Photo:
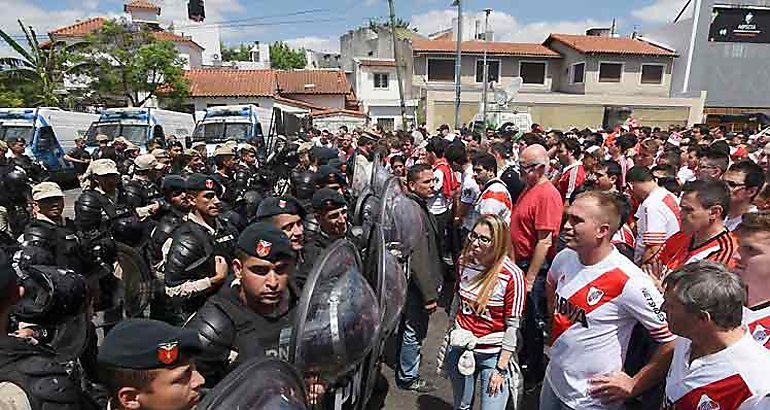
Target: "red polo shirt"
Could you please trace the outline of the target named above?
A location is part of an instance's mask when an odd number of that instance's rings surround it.
[[[549,248],[548,257],[553,257],[555,253],[555,248],[558,238],[564,207],[560,193],[549,180],[526,190],[521,194],[513,208],[510,228],[516,261],[528,261],[532,258],[537,240],[537,231],[549,231],[553,233],[552,241],[553,245]]]

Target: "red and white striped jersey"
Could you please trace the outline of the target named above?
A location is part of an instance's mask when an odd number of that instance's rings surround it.
[[[616,249],[602,261],[592,266],[582,265],[576,252],[566,248],[556,256],[549,271],[547,280],[551,287],[555,288],[551,356],[546,375],[557,396],[572,409],[608,409],[620,407],[603,404],[588,393],[588,382],[591,377],[622,370],[632,330],[638,321],[645,326],[656,341],[663,343],[673,341],[675,337],[669,330],[665,315],[660,309],[663,298],[647,275]]]
[[[640,205],[635,215],[637,222],[637,236],[635,252],[635,262],[639,264],[643,263],[642,259],[646,246],[655,245],[663,245],[667,239],[680,231],[680,218],[679,207],[677,199],[672,193],[661,187],[656,187]]]
[[[456,318],[456,324],[462,328],[471,332],[478,338],[485,337],[484,344],[477,345],[475,351],[482,353],[495,353],[500,351],[506,327],[506,319],[511,318],[520,318],[523,314],[527,291],[524,274],[507,256],[498,275],[498,279],[486,307],[481,313],[477,313],[474,308],[480,289],[480,284],[475,284],[474,279],[479,275],[483,274],[484,268],[478,265],[471,265],[463,266],[460,275],[457,286],[460,304]]]
[[[499,215],[509,226],[510,225],[513,206],[510,194],[504,182],[496,178],[491,180],[482,188],[482,192],[474,206],[475,214],[479,216],[489,214]]]
[[[716,353],[690,361],[691,341],[685,338],[677,338],[673,357],[666,381],[666,402],[665,409],[686,410],[729,410],[768,409],[759,406],[758,402],[770,393],[770,378],[767,373],[770,366],[770,352],[753,341],[749,333],[732,345]]]
[[[756,341],[767,349],[770,349],[770,304],[756,310],[744,309],[743,322],[748,328],[749,332]]]
[[[613,236],[610,242],[615,245],[622,244],[628,245],[632,250],[635,246],[635,237],[632,229],[625,222],[621,227]]]
[[[567,201],[571,199],[576,189],[583,185],[586,178],[585,171],[582,162],[579,161],[563,169],[558,181],[557,188],[561,194],[563,200]]]

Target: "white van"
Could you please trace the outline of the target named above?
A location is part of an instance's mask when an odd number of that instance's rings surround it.
[[[137,145],[144,151],[148,142],[154,138],[165,138],[170,135],[174,135],[180,142],[193,133],[195,126],[194,118],[192,114],[154,108],[123,107],[106,109],[88,131],[87,136],[87,145],[94,150],[97,145],[95,137],[101,134],[108,136],[111,140],[120,136]]]

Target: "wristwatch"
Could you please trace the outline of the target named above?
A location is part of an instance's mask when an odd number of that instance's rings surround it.
[[[506,367],[502,368],[498,366],[496,366],[496,370],[500,375],[505,377],[508,376],[508,368]]]

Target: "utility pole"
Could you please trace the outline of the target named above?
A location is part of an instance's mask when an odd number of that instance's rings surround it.
[[[457,35],[455,65],[455,128],[456,130],[460,128],[460,110],[461,88],[461,54],[462,32],[462,0],[454,0],[452,5],[457,7],[458,11],[456,37]]]
[[[396,22],[394,4],[394,0],[388,0],[390,15],[390,28],[393,44],[393,56],[396,63],[396,75],[398,84],[398,88],[400,100],[400,105],[402,124],[402,130],[407,131],[406,111],[404,91],[404,87],[402,83],[402,78],[400,61],[398,53],[398,42],[396,30]]]
[[[488,70],[487,47],[489,28],[489,17],[492,10],[491,8],[484,9],[485,15],[484,44],[483,63],[483,74],[482,113],[482,119],[484,128],[484,132],[486,132],[487,120],[487,110],[488,98],[487,94],[488,88]]]

